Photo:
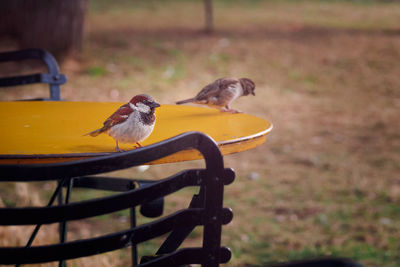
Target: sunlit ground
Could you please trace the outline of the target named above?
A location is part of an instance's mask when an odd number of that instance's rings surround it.
[[[65,60],[60,69],[68,78],[68,83],[62,87],[62,98],[74,101],[126,101],[137,93],[148,93],[162,103],[170,103],[195,94],[208,83],[222,76],[250,77],[257,84],[255,96],[240,98],[233,107],[272,121],[275,127],[265,144],[254,150],[224,157],[226,166],[235,168],[237,176],[235,182],[226,188],[224,204],[234,210],[234,220],[223,229],[223,244],[231,248],[233,256],[228,266],[262,266],[268,262],[327,256],[349,257],[369,266],[400,266],[400,129],[398,120],[400,104],[400,4],[394,1],[380,4],[370,1],[215,1],[215,34],[207,35],[201,31],[204,23],[202,1],[94,1],[90,3],[83,53],[78,58]],[[0,188],[0,195],[5,205],[29,203],[45,204],[53,185],[46,185],[46,191],[34,184],[10,184]],[[92,235],[128,225],[125,212],[71,225],[70,239]],[[202,161],[155,166],[141,174],[136,169],[116,173],[123,177],[160,178],[179,169],[202,166]],[[71,262],[71,266],[127,266],[130,254],[128,250],[119,253],[113,253]],[[16,228],[0,228],[0,244],[24,244],[28,230]],[[35,96],[48,93],[35,87],[29,89],[0,91],[1,100]],[[167,199],[166,211],[188,206],[188,198],[195,190],[188,190]],[[157,241],[141,247],[141,254],[154,254]],[[78,191],[72,196],[76,200],[95,196],[99,193]],[[190,236],[189,244],[201,243],[201,230]],[[44,232],[39,238],[39,242],[52,242]],[[55,234],[56,226],[47,230]]]

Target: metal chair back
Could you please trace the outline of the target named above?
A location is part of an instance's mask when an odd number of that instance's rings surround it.
[[[61,100],[60,91],[60,85],[64,84],[67,80],[65,75],[59,73],[59,68],[56,59],[48,52],[44,50],[40,49],[25,49],[25,50],[2,52],[0,54],[0,62],[4,62],[19,61],[30,59],[37,59],[43,61],[46,65],[48,69],[48,73],[40,73],[8,77],[4,77],[0,78],[0,87],[8,87],[13,86],[26,85],[36,83],[42,83],[49,84],[50,98],[38,98],[32,100],[50,100],[54,101]]]
[[[223,194],[224,186],[234,181],[234,170],[224,168],[223,159],[217,145],[210,137],[198,132],[189,132],[150,146],[130,151],[89,159],[57,163],[29,165],[0,165],[0,181],[41,181],[58,180],[58,186],[46,207],[36,207],[0,208],[0,225],[36,225],[37,232],[42,224],[60,223],[60,243],[50,245],[32,246],[33,235],[25,247],[0,247],[0,264],[20,264],[59,261],[61,266],[65,260],[94,255],[120,249],[128,246],[132,246],[132,265],[137,265],[136,245],[159,236],[169,233],[169,235],[154,255],[145,255],[137,266],[178,266],[186,264],[200,264],[204,266],[218,266],[229,261],[231,254],[228,248],[221,246],[221,235],[222,225],[229,223],[233,216],[231,210],[223,207]],[[188,208],[162,217],[138,226],[132,216],[130,227],[126,230],[87,239],[72,241],[66,241],[67,221],[83,219],[150,204],[187,186],[199,186],[199,193],[194,195]],[[183,170],[174,175],[155,181],[140,181],[132,179],[92,176],[94,175],[141,165],[186,149],[196,149],[203,155],[205,162],[205,169]],[[69,197],[75,187],[99,189],[120,192],[106,197],[77,202],[70,202]],[[201,247],[189,248],[182,248],[181,244],[196,226],[203,226],[203,241]],[[66,201],[57,206],[51,205],[63,186],[67,188]],[[137,188],[138,183],[145,184]]]

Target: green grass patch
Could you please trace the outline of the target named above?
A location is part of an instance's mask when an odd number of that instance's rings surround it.
[[[87,69],[87,73],[92,77],[99,77],[104,76],[107,72],[103,67],[99,66],[92,66]]]

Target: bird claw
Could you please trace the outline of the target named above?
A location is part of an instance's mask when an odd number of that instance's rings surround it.
[[[225,109],[221,109],[221,112],[227,112],[233,114],[240,113],[244,113],[242,111],[233,109],[229,109],[223,108]]]
[[[135,143],[137,144],[133,146],[133,149],[135,149],[143,147],[140,143]],[[128,150],[126,150],[120,149],[119,146],[116,146],[116,152],[124,152]]]

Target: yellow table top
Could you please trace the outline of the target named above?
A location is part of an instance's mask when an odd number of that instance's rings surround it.
[[[104,121],[119,107],[125,103],[107,102],[66,102],[62,101],[50,102],[35,101],[33,102],[0,102],[0,122],[2,129],[0,133],[0,164],[17,163],[40,163],[70,160],[102,155],[115,152],[115,141],[105,133],[95,137],[83,135],[102,126]],[[267,133],[273,128],[271,123],[258,117],[242,113],[237,114],[223,113],[214,109],[190,106],[163,105],[156,110],[156,123],[153,133],[140,144],[144,146],[158,142],[188,131],[199,131],[209,135],[218,143],[221,151],[224,155],[251,149],[265,142]],[[153,162],[158,163],[174,162],[187,160],[200,159],[201,155],[195,150],[181,152]],[[120,144],[120,148],[124,150],[133,149],[133,144]]]

